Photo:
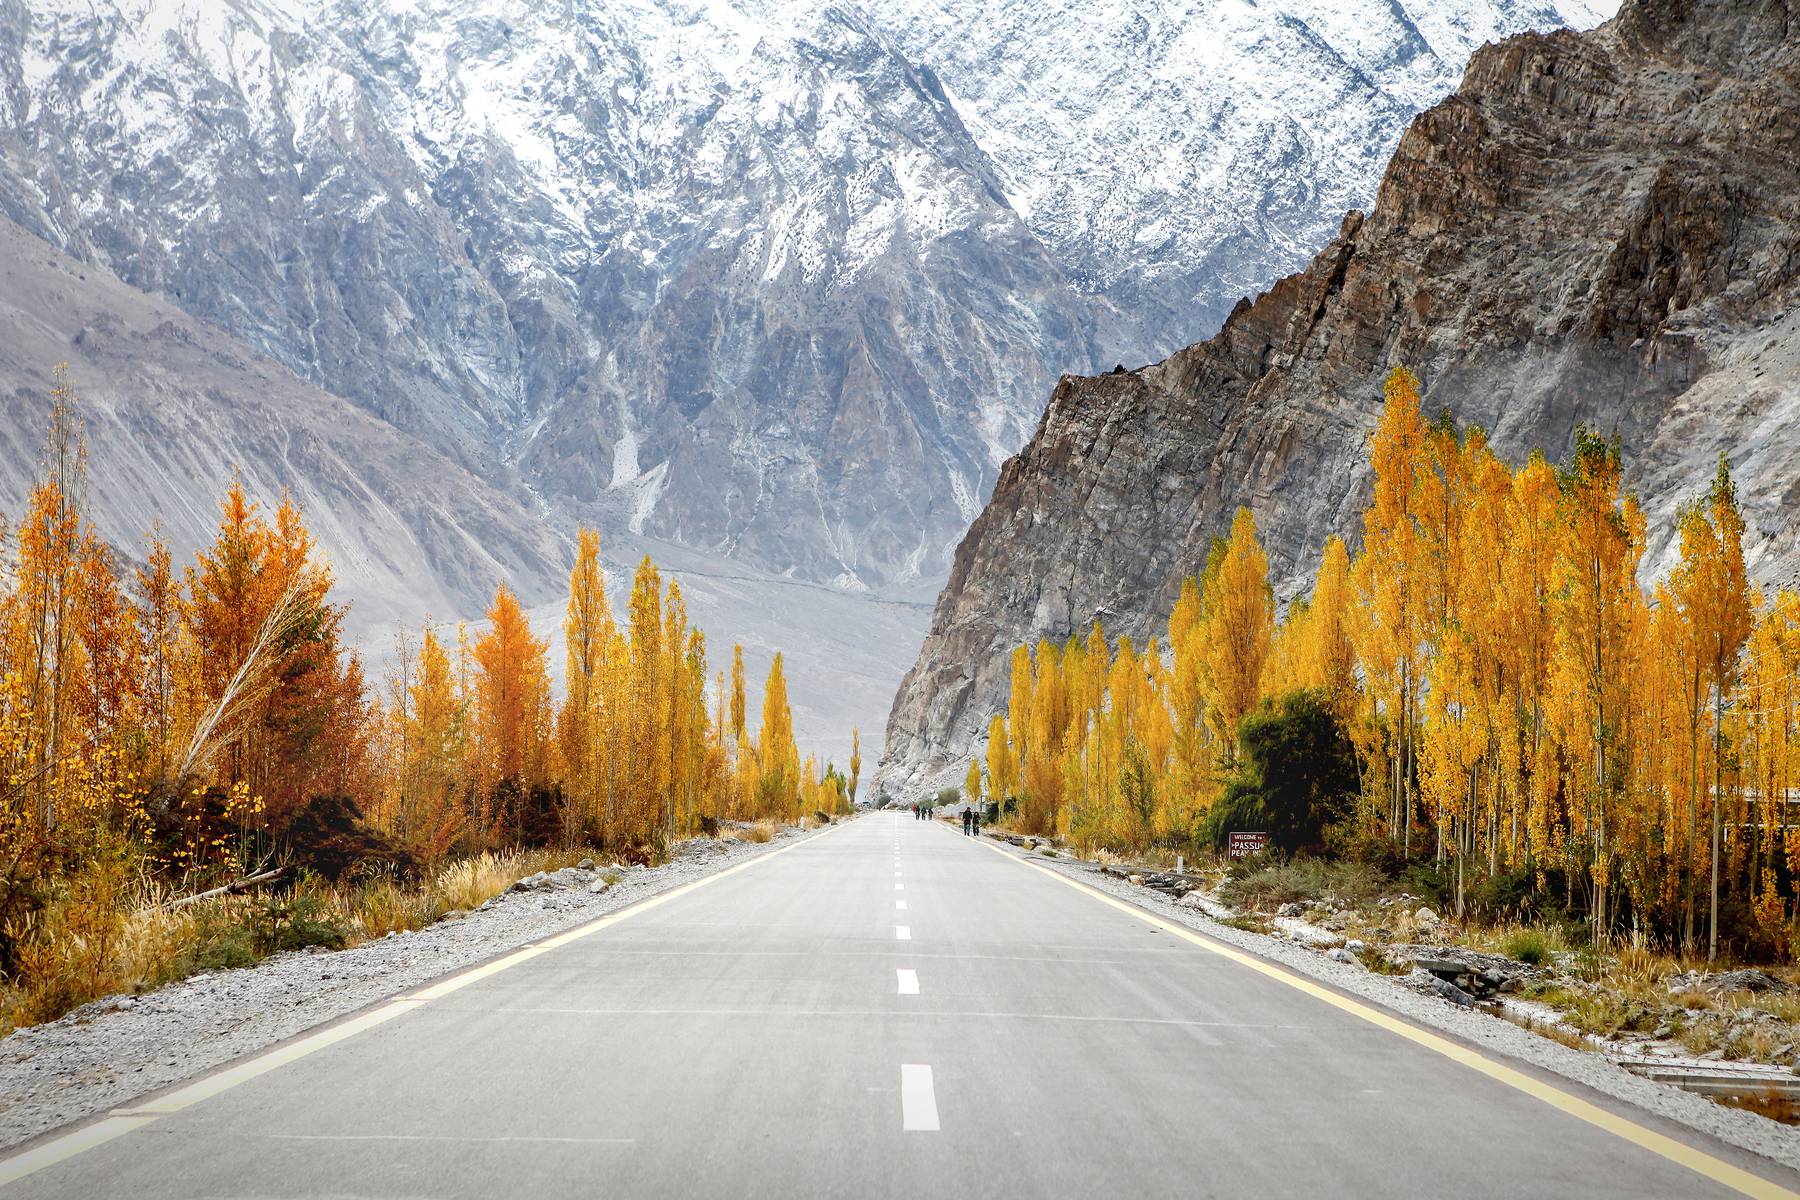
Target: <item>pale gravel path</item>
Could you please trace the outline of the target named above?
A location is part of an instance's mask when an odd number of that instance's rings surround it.
[[[698,839],[683,843],[670,863],[654,868],[627,868],[607,891],[507,892],[466,917],[336,952],[306,951],[277,954],[251,967],[199,975],[140,996],[130,1008],[115,1008],[119,997],[97,1001],[50,1023],[16,1031],[0,1042],[0,1147],[11,1146],[60,1126],[106,1112],[452,972],[768,852],[804,834],[790,828],[766,844]]]
[[[1796,1170],[1800,1170],[1800,1129],[1721,1105],[1670,1085],[1653,1082],[1623,1069],[1599,1054],[1575,1050],[1503,1019],[1456,1006],[1440,998],[1414,992],[1395,977],[1373,973],[1358,965],[1339,963],[1293,942],[1227,926],[1189,905],[1178,904],[1157,891],[1106,875],[1092,864],[1021,853],[1003,843],[1000,847],[1022,861],[1048,868],[1228,944],[1354,995],[1377,1003],[1407,1019],[1454,1036],[1503,1057],[1515,1059]]]

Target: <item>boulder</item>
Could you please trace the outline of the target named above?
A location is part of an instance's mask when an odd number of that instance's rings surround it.
[[[1699,983],[1704,990],[1715,995],[1738,991],[1745,991],[1757,994],[1781,994],[1794,990],[1792,985],[1760,969],[1747,968],[1727,971],[1701,977]]]
[[[1454,983],[1434,976],[1435,991],[1441,997],[1461,1007],[1475,1007],[1475,997]]]

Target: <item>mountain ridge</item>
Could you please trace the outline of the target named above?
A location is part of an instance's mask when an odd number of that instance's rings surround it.
[[[1236,307],[1217,335],[1136,372],[1060,379],[1032,442],[1006,466],[992,502],[960,547],[929,636],[891,711],[882,778],[904,790],[954,776],[1002,701],[1006,655],[1018,642],[1065,636],[1100,616],[1115,634],[1145,637],[1241,503],[1256,511],[1281,599],[1300,592],[1326,535],[1354,533],[1367,482],[1359,447],[1378,412],[1382,374],[1408,364],[1426,380],[1426,404],[1486,428],[1501,453],[1560,452],[1578,422],[1620,434],[1633,486],[1646,497],[1652,536],[1645,571],[1660,570],[1673,552],[1673,508],[1708,478],[1718,451],[1729,450],[1750,519],[1749,557],[1761,580],[1785,581],[1800,562],[1800,533],[1789,519],[1800,460],[1800,318],[1794,311],[1800,228],[1800,116],[1793,103],[1795,21],[1785,4],[1632,3],[1596,32],[1525,34],[1477,52],[1457,93],[1417,117],[1401,139],[1370,215],[1352,212],[1309,268]]]
[[[794,0],[741,0],[692,7],[647,0],[305,5],[289,0],[0,0],[0,163],[0,214],[236,336],[317,386],[351,400],[562,524],[599,523],[855,590],[933,585],[1058,375],[1165,353],[1242,291],[1287,267],[1323,217],[1371,189],[1385,146],[1486,36],[1597,15],[1585,0],[1458,0],[1449,9],[1365,2],[1352,16],[1317,0],[1260,8],[1193,0],[1162,8],[879,0],[820,8]]]

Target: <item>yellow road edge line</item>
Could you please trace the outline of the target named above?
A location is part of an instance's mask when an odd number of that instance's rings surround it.
[[[1800,1194],[1673,1138],[1657,1132],[1433,1032],[1344,995],[1278,965],[1205,936],[1189,928],[1019,856],[989,841],[978,844],[1016,863],[1215,954],[1256,971],[1378,1027],[1398,1035],[1596,1127],[1754,1200],[1800,1200]]]
[[[115,1109],[102,1118],[0,1160],[0,1188],[65,1161],[264,1074],[361,1033],[434,1000],[559,947],[591,935],[713,883],[784,854],[845,826],[835,823],[823,830],[719,871],[642,899],[624,908],[456,974],[416,992],[393,998],[376,1008],[247,1059],[143,1104]]]
[[[155,1116],[117,1115],[106,1117],[75,1132],[31,1148],[0,1163],[0,1186],[5,1186],[108,1142],[154,1121]]]

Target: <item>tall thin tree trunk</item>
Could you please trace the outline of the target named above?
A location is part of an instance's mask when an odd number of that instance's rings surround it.
[[[1708,961],[1714,960],[1717,954],[1718,932],[1719,861],[1720,856],[1722,788],[1722,755],[1721,736],[1722,714],[1722,687],[1715,685],[1714,757],[1715,775],[1712,801],[1709,935]]]

